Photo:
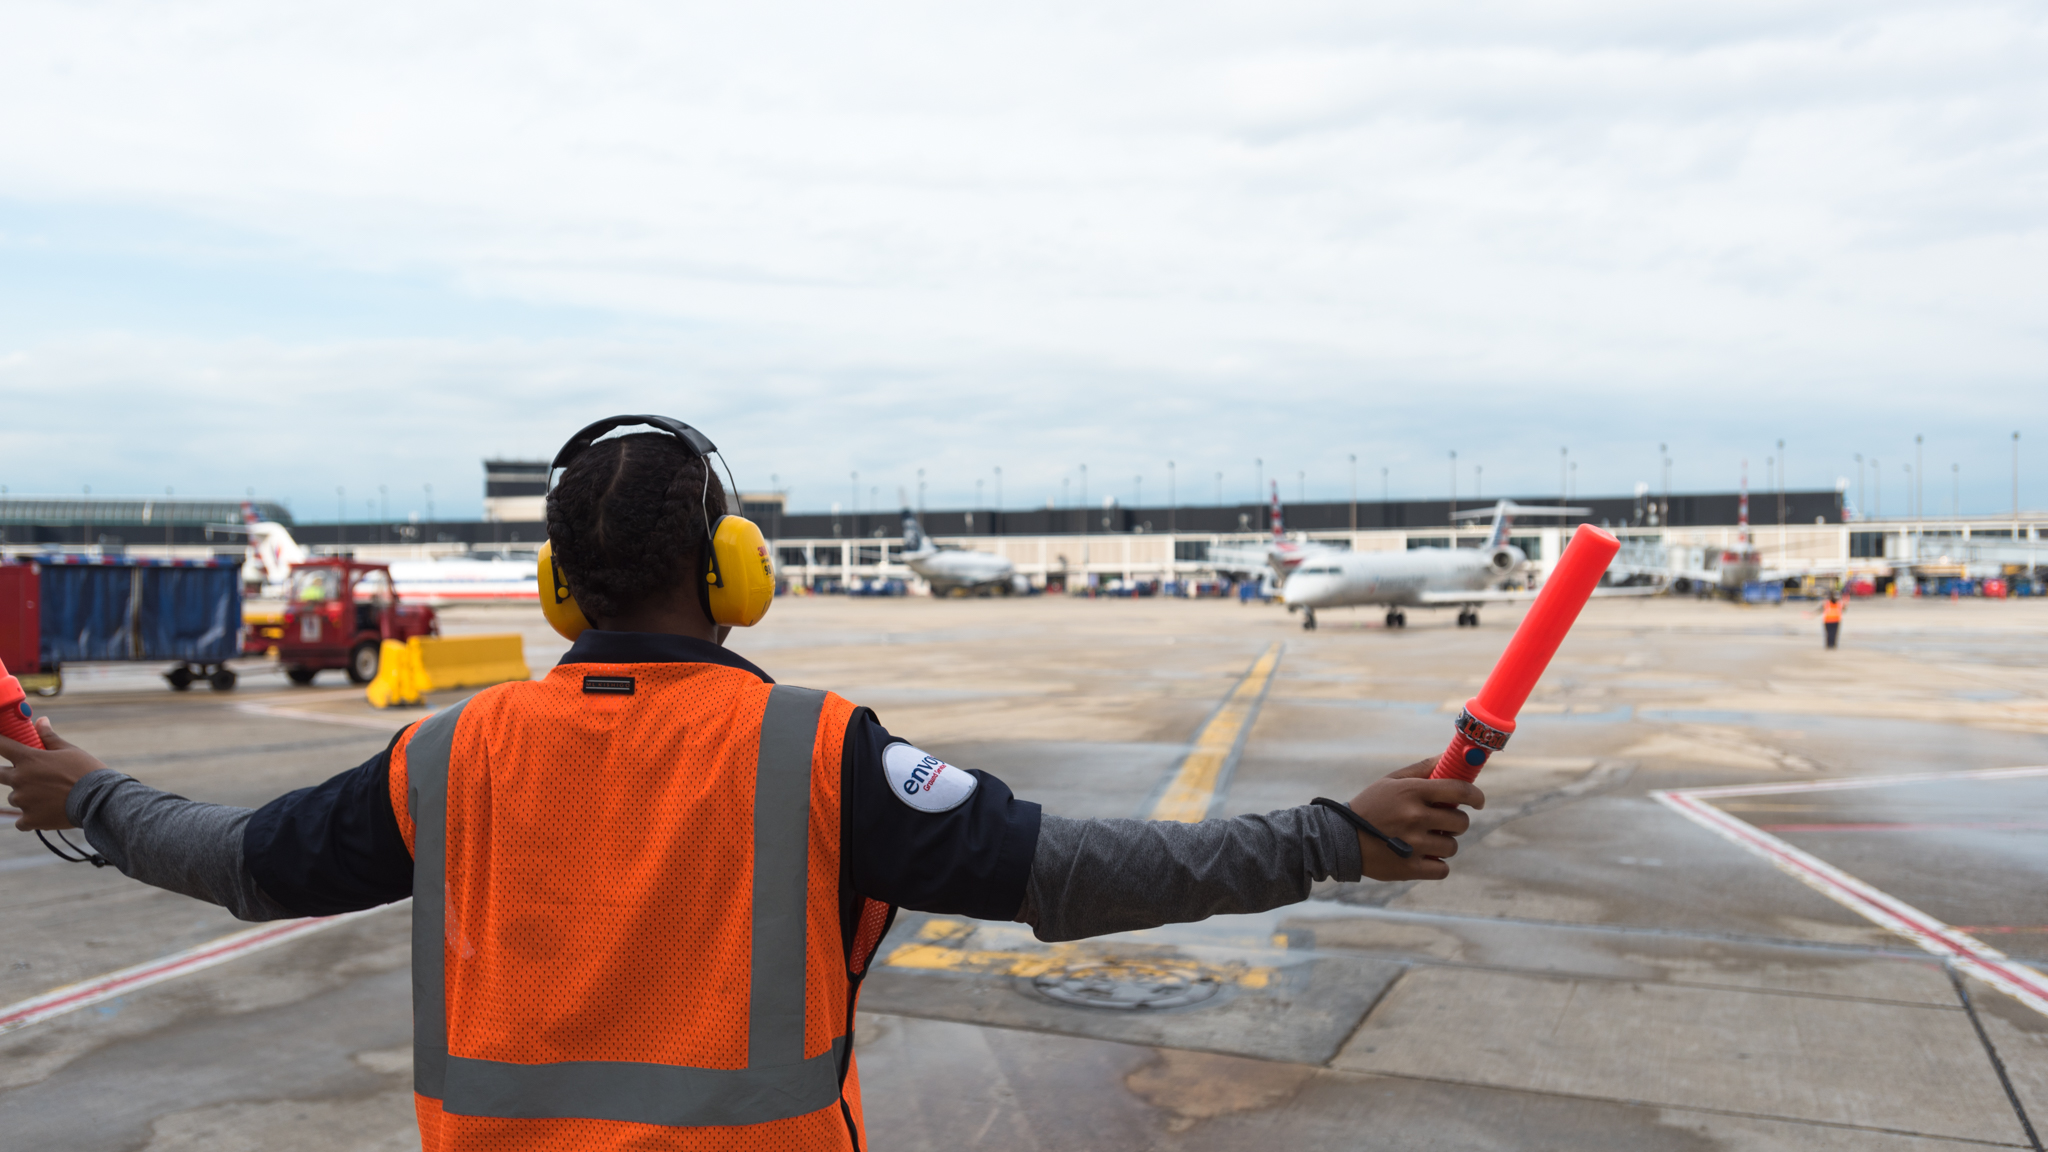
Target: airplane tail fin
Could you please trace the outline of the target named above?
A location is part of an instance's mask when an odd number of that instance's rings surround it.
[[[1740,542],[1746,546],[1750,543],[1748,507],[1747,476],[1747,462],[1745,457],[1742,464],[1738,511],[1738,534]]]
[[[1285,541],[1281,502],[1278,491],[1277,480],[1272,481],[1270,513],[1270,526],[1273,540],[1276,545]]]
[[[245,500],[241,505],[244,524],[252,527],[260,522],[260,517],[254,502]]]
[[[1504,500],[1497,503],[1495,510],[1495,518],[1486,548],[1489,552],[1498,549],[1506,544],[1513,520],[1509,502]]]
[[[270,584],[282,583],[289,577],[291,566],[309,559],[308,554],[283,525],[269,521],[252,522],[247,544],[261,568],[264,582]]]
[[[929,550],[930,542],[925,536],[914,512],[906,506],[902,513],[903,549],[906,554],[919,554]]]

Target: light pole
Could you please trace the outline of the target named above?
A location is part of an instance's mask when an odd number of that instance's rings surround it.
[[[995,497],[995,511],[1000,513],[1003,507],[1002,484],[1003,469],[998,465],[994,469]]]
[[[982,504],[982,498],[984,481],[978,478],[975,482],[976,491],[975,496],[975,506],[978,510]]]
[[[925,471],[922,467],[916,470],[918,499],[917,504],[917,511],[921,521],[925,509]]]
[[[851,494],[850,501],[850,515],[856,519],[856,533],[858,535],[859,493],[858,473],[856,469],[850,473]]]
[[[1298,503],[1305,504],[1306,500],[1305,495],[1305,469],[1298,473]]]
[[[1350,529],[1354,534],[1357,530],[1357,458],[1355,454],[1349,454],[1350,472],[1350,510],[1349,515]]]
[[[1167,463],[1169,484],[1168,510],[1169,522],[1168,532],[1170,536],[1176,531],[1176,489],[1175,462],[1170,459]]]
[[[1778,519],[1780,528],[1780,537],[1781,557],[1787,556],[1787,540],[1786,517],[1784,440],[1780,438],[1777,442],[1778,455],[1777,488]]]
[[[1662,505],[1659,520],[1660,526],[1668,528],[1670,516],[1669,504],[1670,488],[1670,469],[1671,461],[1668,455],[1668,445],[1660,443],[1659,448],[1663,471],[1662,477],[1663,485]]]
[[[1383,489],[1382,506],[1382,519],[1384,528],[1385,512],[1385,507],[1390,501],[1389,475],[1390,471],[1388,467],[1382,466],[1382,483]]]
[[[1134,477],[1134,489],[1133,512],[1142,506],[1142,474],[1136,474]]]
[[[424,484],[426,519],[429,524],[434,523],[433,490],[432,483]]]
[[[1479,465],[1475,465],[1475,488],[1474,490],[1475,500],[1483,504],[1483,466]]]
[[[1457,454],[1456,450],[1449,450],[1450,468],[1450,484],[1449,523],[1455,533],[1457,504],[1456,487],[1456,468]]]
[[[1913,518],[1914,524],[1911,536],[1913,542],[1909,552],[1912,561],[1917,561],[1918,555],[1918,520],[1917,511],[1911,510],[1914,503],[1913,489],[1914,485],[1914,465],[1905,463],[1902,467],[1906,475],[1908,487],[1907,497],[1909,504],[1909,513]]]
[[[2020,537],[2019,514],[2019,463],[2018,448],[2020,436],[2019,431],[2013,431],[2012,436],[2012,463],[2013,523],[2013,538],[2016,542]]]
[[[1924,464],[1923,435],[1915,434],[1916,456],[1914,471],[1914,492],[1913,496],[1916,540],[1915,559],[1918,555],[1919,537],[1923,534],[1922,523],[1924,516]]]
[[[1223,505],[1224,501],[1223,483],[1224,479],[1224,472],[1220,470],[1216,473],[1216,503],[1219,507]]]

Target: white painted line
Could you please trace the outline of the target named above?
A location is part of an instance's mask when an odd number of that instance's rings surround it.
[[[2048,766],[2023,766],[1947,773],[1928,773],[1838,778],[1802,782],[1722,786],[1680,790],[1687,796],[1711,798],[1840,790],[1966,780],[1993,780],[2048,775]]]
[[[1726,790],[1700,789],[1652,792],[1652,798],[1698,824],[1769,860],[1774,866],[1871,921],[1904,936],[1928,952],[1952,961],[1958,968],[2010,994],[2040,1014],[2048,1017],[2048,975],[2014,962],[2003,953],[1770,834],[1703,801],[1701,795],[1729,795]],[[1947,780],[2001,778],[1987,772],[1927,777]],[[2023,770],[1991,770],[2006,775],[2041,775],[2048,769],[2035,768]],[[1800,789],[1772,788],[1773,792],[1792,790],[1822,790],[1835,782],[1815,782]],[[1864,784],[1890,782],[1902,778],[1876,778]]]
[[[294,940],[396,906],[387,906],[328,917],[288,921],[237,932],[187,950],[45,993],[0,1009],[0,1035],[39,1022]]]
[[[409,708],[395,710],[388,716],[365,716],[327,713],[256,703],[234,705],[237,711],[266,717],[308,721],[371,729],[392,733],[412,722],[433,714],[434,709],[417,710]]]

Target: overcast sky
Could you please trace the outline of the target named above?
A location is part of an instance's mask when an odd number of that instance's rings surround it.
[[[1780,0],[1655,8],[1638,3],[927,4],[85,3],[6,2],[0,19],[0,479],[13,492],[263,493],[319,520],[388,486],[392,513],[478,514],[484,455],[545,456],[589,418],[654,410],[695,422],[726,449],[744,487],[780,483],[806,509],[895,497],[925,469],[932,506],[992,500],[998,466],[1009,507],[1087,494],[1163,500],[1171,461],[1182,500],[1252,499],[1256,459],[1290,498],[1345,498],[1355,454],[1362,496],[1445,497],[1457,451],[1459,493],[1555,493],[1564,446],[1588,495],[1661,484],[1658,444],[1669,444],[1675,489],[1732,488],[1745,457],[1757,486],[1782,437],[1792,486],[1857,485],[1856,453],[1882,463],[1885,512],[1901,512],[1915,433],[1926,435],[1927,508],[1946,511],[1957,475],[1966,511],[2011,506],[2011,433],[2021,431],[2023,502],[2048,506],[2048,23],[2040,6]]]

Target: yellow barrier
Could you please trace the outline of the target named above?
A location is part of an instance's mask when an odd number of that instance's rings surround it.
[[[517,634],[448,637],[415,637],[403,643],[390,639],[383,643],[378,674],[365,691],[370,704],[379,708],[418,704],[425,693],[529,679],[531,674],[523,655],[523,638]]]

